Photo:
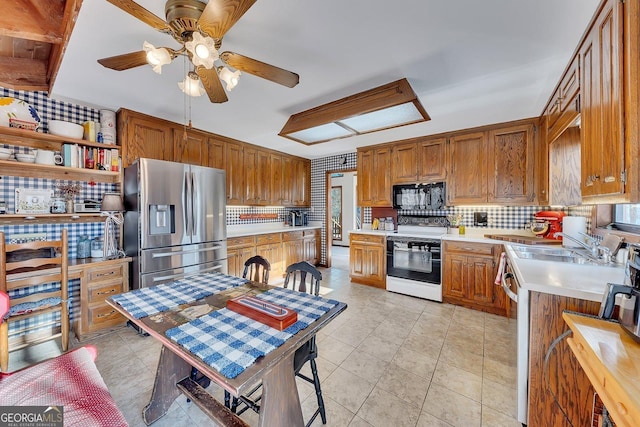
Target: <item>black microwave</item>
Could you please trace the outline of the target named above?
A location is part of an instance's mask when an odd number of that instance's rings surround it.
[[[393,185],[393,208],[403,210],[440,210],[445,208],[446,204],[446,186],[445,182],[434,182],[436,183]]]

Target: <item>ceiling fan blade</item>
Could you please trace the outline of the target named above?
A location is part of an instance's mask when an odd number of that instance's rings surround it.
[[[213,38],[218,40],[222,39],[225,34],[244,14],[257,0],[209,0],[198,21],[199,28]]]
[[[234,68],[288,87],[292,88],[299,83],[299,75],[297,74],[269,64],[235,53],[226,51],[219,56],[223,61]]]
[[[150,26],[158,30],[159,31],[171,34],[172,31],[165,21],[138,4],[131,0],[106,0],[110,3]]]
[[[215,67],[208,69],[202,66],[196,67],[196,72],[202,83],[206,91],[209,98],[212,103],[223,103],[228,100],[227,96],[222,85]]]
[[[100,59],[97,61],[104,67],[119,71],[121,71],[147,64],[146,55],[146,51],[139,51]]]

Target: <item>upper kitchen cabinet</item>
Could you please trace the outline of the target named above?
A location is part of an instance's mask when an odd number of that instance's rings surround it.
[[[449,163],[451,171],[448,180],[448,204],[455,205],[492,203],[506,205],[534,203],[535,133],[534,121],[528,119],[508,124],[492,125],[479,131],[452,135],[449,139]]]
[[[580,83],[582,104],[581,121],[581,189],[583,202],[589,202],[592,196],[603,196],[624,194],[625,149],[623,111],[623,58],[624,4],[618,0],[608,0],[603,3],[579,50],[581,73]],[[627,84],[638,85],[637,79]]]
[[[242,143],[234,141],[227,141],[225,154],[226,162],[225,168],[226,172],[227,198],[227,204],[234,205],[240,205],[244,203],[245,181],[245,165],[244,148]]]
[[[174,146],[173,131],[174,125],[170,122],[125,109],[119,109],[117,117],[118,140],[122,147],[122,153],[123,167],[130,166],[137,158],[147,158],[174,161]]]
[[[451,173],[448,182],[447,196],[449,204],[475,204],[487,202],[487,151],[488,143],[486,131],[466,134],[456,135],[449,139],[449,154]]]
[[[393,144],[392,153],[393,164],[391,182],[395,184],[442,181],[446,178],[446,138],[437,138],[433,139],[425,138],[417,138]]]
[[[562,79],[556,89],[545,111],[546,120],[547,140],[550,143],[555,141],[562,132],[574,123],[580,114],[580,89],[579,66],[579,61],[576,56],[567,69]]]
[[[225,170],[225,160],[226,148],[225,141],[219,137],[215,136],[209,136],[206,143],[207,147],[208,158],[206,163],[202,164],[209,167]]]
[[[358,205],[364,207],[368,206],[373,207],[392,207],[391,194],[391,155],[392,149],[390,145],[384,146],[357,148],[357,163],[358,185],[357,191]]]
[[[253,146],[247,145],[244,149],[245,187],[245,191],[244,204],[265,206],[271,204],[270,187],[271,160],[269,151],[259,149]]]
[[[541,119],[539,124],[540,134],[535,142],[535,169],[534,174],[535,180],[536,196],[535,198],[538,205],[545,206],[549,204],[550,197],[549,190],[549,151],[547,117],[543,116]]]
[[[308,207],[311,203],[311,163],[309,160],[300,158],[292,158],[292,170],[294,171],[294,175],[292,178],[292,182],[293,186],[292,191],[293,206],[300,207]]]
[[[534,170],[535,166],[534,149],[534,124],[528,124],[489,131],[488,142],[489,146],[488,191],[488,202],[494,203],[511,204],[531,203],[534,199]]]
[[[175,161],[195,165],[207,166],[209,157],[207,140],[209,136],[205,133],[194,129],[174,128],[174,157]]]

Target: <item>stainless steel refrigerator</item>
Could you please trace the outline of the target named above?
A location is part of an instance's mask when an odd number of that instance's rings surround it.
[[[131,265],[131,280],[133,289],[147,287],[175,280],[198,273],[216,271],[227,274],[226,218],[226,194],[225,171],[216,169],[165,161],[141,158],[124,170],[124,199],[126,211],[123,232],[124,248],[127,255],[133,258]]]

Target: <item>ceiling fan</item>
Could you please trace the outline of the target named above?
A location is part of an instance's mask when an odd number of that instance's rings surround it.
[[[168,64],[179,55],[187,55],[195,67],[179,85],[184,92],[193,96],[199,96],[206,92],[211,102],[222,103],[228,100],[220,79],[227,83],[227,90],[231,90],[237,83],[240,71],[233,72],[225,66],[216,66],[215,61],[219,60],[228,66],[291,88],[299,83],[299,75],[283,69],[236,53],[227,51],[218,54],[224,35],[257,0],[210,0],[206,3],[199,0],[168,0],[165,5],[166,22],[132,0],[106,0],[110,3],[159,31],[170,35],[182,46],[178,50],[166,47],[157,48],[145,41],[142,50],[97,60],[101,65],[114,70],[121,71],[147,64],[153,65],[154,71],[159,73],[162,65]],[[200,81],[205,88],[200,87]]]

